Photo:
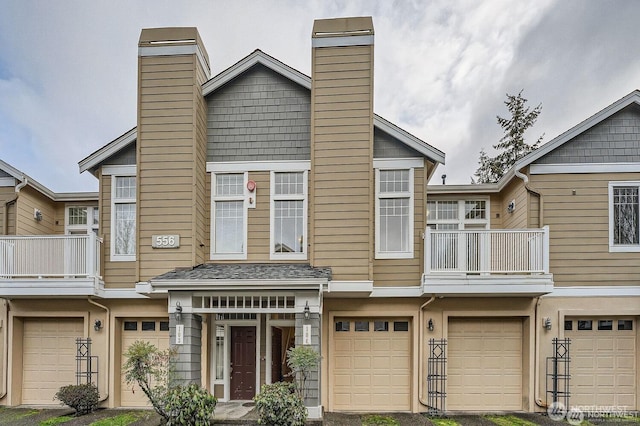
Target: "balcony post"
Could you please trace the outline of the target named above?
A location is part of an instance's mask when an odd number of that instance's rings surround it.
[[[97,274],[95,272],[96,264],[95,266],[96,258],[96,234],[90,231],[87,236],[88,236],[87,244],[86,269],[87,277],[91,277],[95,278]]]
[[[429,274],[431,271],[431,243],[432,237],[431,228],[427,226],[425,230],[424,237],[424,274]]]
[[[549,259],[550,238],[549,225],[542,227],[543,233],[543,245],[542,249],[543,253],[542,252],[543,260],[543,270],[545,274],[548,274],[550,270]]]

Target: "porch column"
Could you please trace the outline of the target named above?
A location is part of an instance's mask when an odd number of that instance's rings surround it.
[[[201,386],[201,360],[202,342],[201,338],[202,334],[202,318],[199,314],[183,313],[179,322],[176,320],[174,315],[170,315],[170,346],[176,350],[175,356],[172,362],[173,364],[177,382],[181,385],[187,385],[191,383],[195,383]],[[177,326],[183,326],[182,343],[177,343]]]

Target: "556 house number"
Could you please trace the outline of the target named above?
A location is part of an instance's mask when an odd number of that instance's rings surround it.
[[[152,248],[178,248],[180,245],[180,235],[152,235]]]

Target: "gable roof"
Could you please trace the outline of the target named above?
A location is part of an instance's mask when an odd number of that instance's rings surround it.
[[[514,169],[519,170],[556,149],[572,139],[608,118],[630,105],[635,104],[640,105],[640,90],[637,89],[593,115],[540,147],[536,150],[530,153],[516,162]]]
[[[39,192],[53,201],[70,201],[93,200],[98,200],[98,192],[83,192],[61,193],[56,193],[26,174],[10,165],[2,160],[0,160],[0,169],[21,183],[15,186],[19,189],[15,192],[19,192],[20,188],[27,185]]]
[[[311,91],[311,78],[258,49],[256,50],[233,65],[213,77],[202,85],[202,96],[207,96],[254,66],[260,64],[305,88]],[[444,164],[446,154],[378,115],[374,113],[374,126],[396,138],[401,142],[437,163]],[[93,169],[108,158],[115,154],[135,141],[137,136],[137,127],[130,130],[88,156],[79,162],[80,173]]]

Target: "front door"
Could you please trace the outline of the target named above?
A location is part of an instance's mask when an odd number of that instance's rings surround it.
[[[256,328],[252,326],[233,326],[231,329],[231,391],[230,399],[234,400],[250,400],[255,396],[256,376]]]

